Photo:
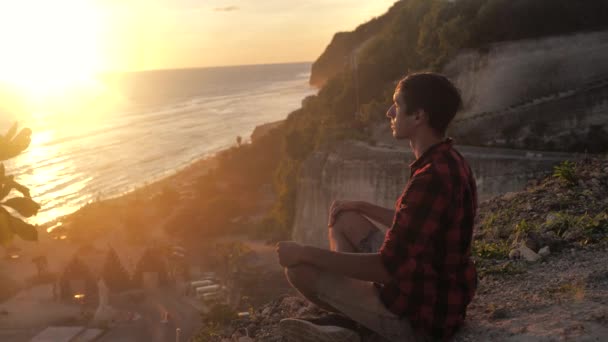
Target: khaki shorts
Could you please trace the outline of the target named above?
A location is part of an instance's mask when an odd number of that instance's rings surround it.
[[[373,282],[368,282],[322,272],[316,282],[315,287],[318,299],[330,305],[348,317],[371,330],[391,341],[426,341],[415,334],[406,318],[401,318],[387,309],[380,299],[377,289]],[[363,252],[377,252],[383,243],[384,233],[378,231],[371,234],[361,242],[359,249]]]

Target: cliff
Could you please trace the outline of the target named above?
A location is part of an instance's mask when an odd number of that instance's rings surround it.
[[[608,78],[591,82],[581,87],[549,95],[515,106],[499,111],[487,112],[458,119],[452,125],[449,131],[450,135],[467,144],[481,146],[512,147],[510,148],[573,151],[586,151],[592,153],[605,152],[608,145]]]
[[[334,35],[331,41],[319,58],[313,63],[309,82],[312,86],[320,88],[324,85],[326,81],[342,71],[350,56],[362,46],[371,38],[376,36],[389,25],[396,13],[396,9],[399,4],[397,3],[383,15],[373,19],[359,26],[352,32],[339,32]]]
[[[495,146],[528,149],[601,152],[608,146],[608,64],[605,59],[608,54],[608,32],[598,32],[494,44],[485,51],[463,51],[443,69],[455,82],[461,91],[464,101],[464,110],[457,115],[449,133],[464,144],[480,146]]]
[[[457,117],[462,118],[490,112],[497,112],[541,98],[587,87],[591,83],[608,78],[608,31],[595,32],[495,43],[484,49],[464,49],[447,63],[443,70],[456,84],[461,91],[464,103],[464,109]]]

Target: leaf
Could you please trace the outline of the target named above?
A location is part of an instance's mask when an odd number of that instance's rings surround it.
[[[28,188],[22,185],[15,181],[14,182],[13,176],[7,176],[4,180],[4,185],[0,190],[0,200],[4,199],[10,192],[12,189],[16,189],[18,191],[25,197],[30,198],[30,193]]]
[[[0,145],[0,160],[6,160],[14,157],[18,155],[22,152],[28,147],[31,142],[31,135],[32,131],[28,128],[24,128],[10,141],[6,141]]]
[[[11,180],[10,184],[12,187],[13,188],[20,192],[23,196],[28,198],[32,197],[30,195],[29,188],[28,188],[13,180],[11,175]]]
[[[8,217],[11,230],[22,239],[28,241],[38,241],[38,233],[35,226],[25,222],[22,220],[9,215]]]
[[[40,205],[28,197],[13,197],[2,203],[1,204],[9,207],[17,211],[21,215],[25,217],[30,217],[37,214],[38,210],[40,209]]]
[[[16,131],[17,133],[18,124],[16,121],[7,132],[5,136],[4,137],[7,142],[12,140],[15,135]]]
[[[0,245],[6,246],[12,239],[13,235],[13,232],[10,227],[7,218],[8,214],[6,211],[2,210],[0,212]]]

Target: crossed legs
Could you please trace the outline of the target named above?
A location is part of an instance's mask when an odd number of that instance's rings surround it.
[[[379,229],[365,217],[354,211],[341,212],[335,222],[334,226],[329,228],[329,234],[330,250],[342,252],[361,252],[359,249],[360,242],[373,232]],[[308,265],[299,265],[294,267],[285,268],[285,273],[287,278],[291,285],[310,301],[322,308],[329,311],[335,312],[339,311],[317,298],[315,285],[321,271],[316,267]]]

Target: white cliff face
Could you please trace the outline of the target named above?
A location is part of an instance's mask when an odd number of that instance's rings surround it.
[[[603,32],[585,33],[536,39],[505,42],[491,45],[486,51],[473,50],[463,51],[446,66],[443,72],[450,76],[461,90],[466,110],[458,116],[462,117],[487,112],[498,111],[519,103],[547,95],[579,88],[592,80],[608,78],[608,30]]]
[[[408,147],[373,147],[360,142],[344,142],[328,151],[319,151],[314,153],[304,162],[298,181],[295,218],[293,230],[293,239],[299,242],[325,248],[328,248],[327,227],[329,208],[333,200],[362,200],[389,208],[393,208],[409,177],[409,165],[415,158]],[[530,180],[551,174],[554,165],[564,160],[574,160],[579,157],[573,154],[460,146],[455,146],[468,161],[475,174],[480,201],[508,192],[522,190]]]

